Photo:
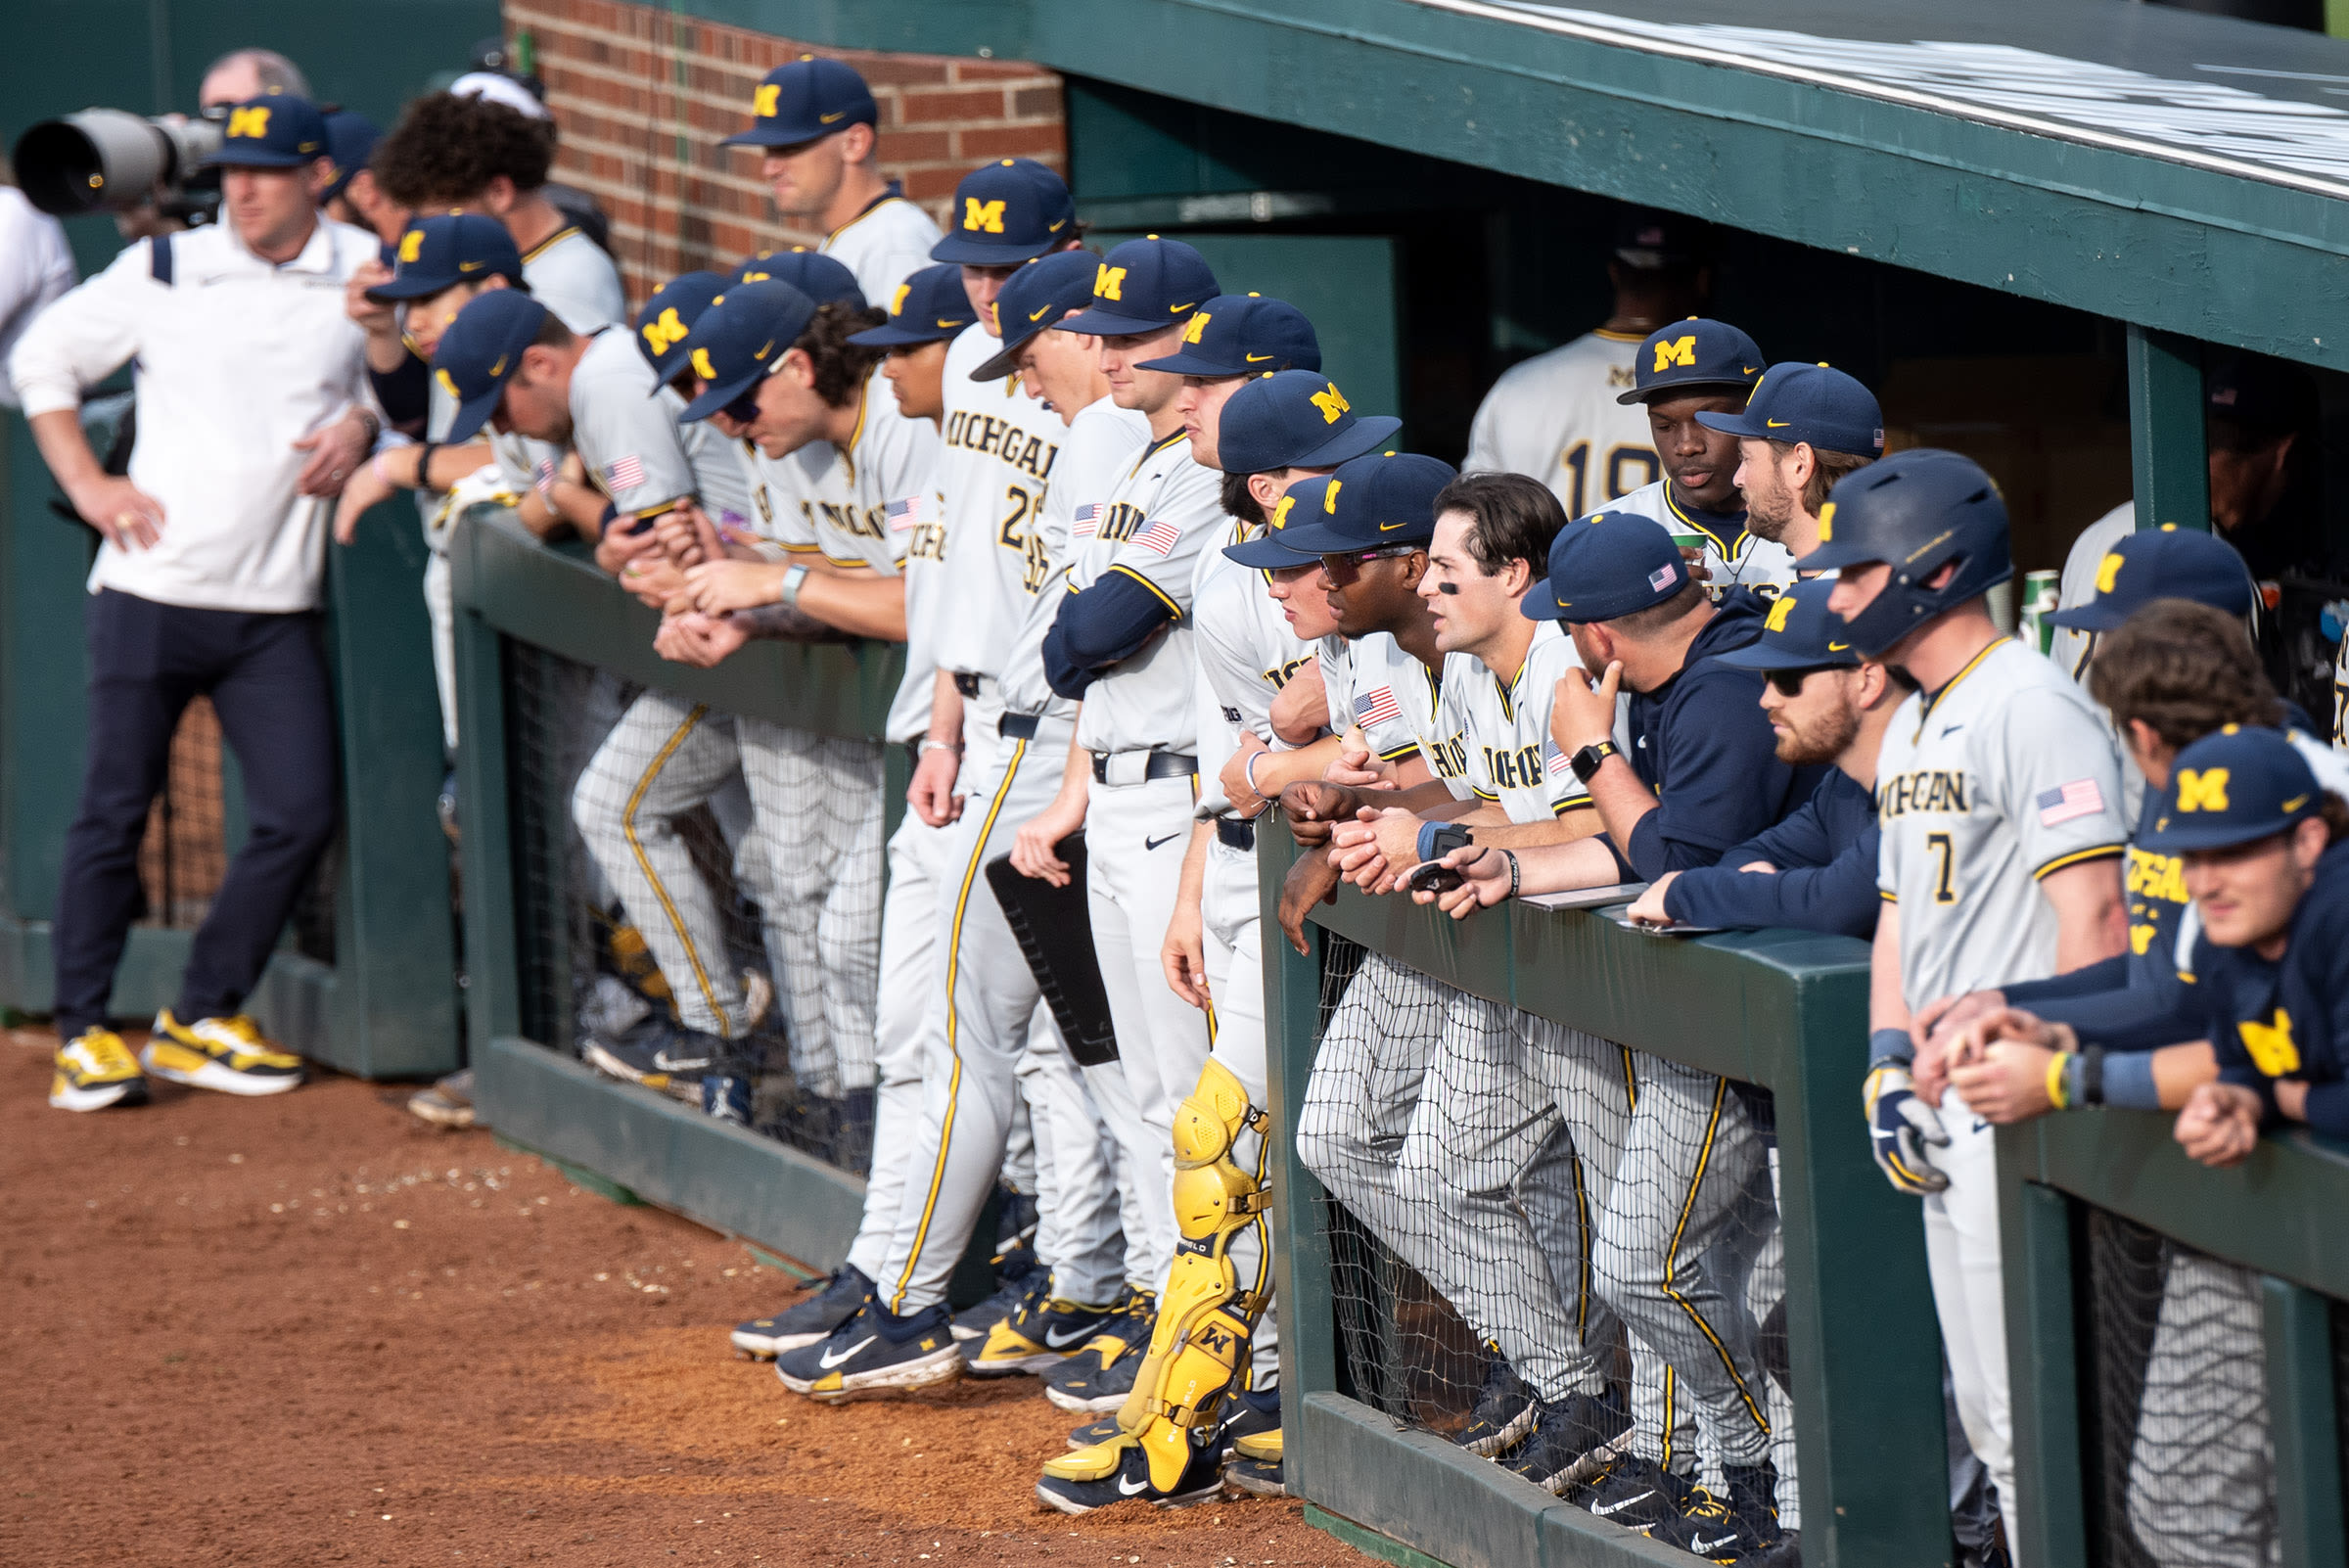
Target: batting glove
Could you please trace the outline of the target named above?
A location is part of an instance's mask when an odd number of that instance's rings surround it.
[[[1886,1062],[1872,1069],[1865,1082],[1864,1102],[1869,1125],[1873,1157],[1895,1189],[1919,1197],[1946,1189],[1949,1178],[1927,1161],[1922,1144],[1945,1148],[1951,1141],[1935,1109],[1915,1096],[1910,1068],[1898,1062]]]

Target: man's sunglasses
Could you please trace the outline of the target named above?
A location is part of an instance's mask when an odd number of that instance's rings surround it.
[[[1788,669],[1775,669],[1765,672],[1765,678],[1772,687],[1783,697],[1792,698],[1799,695],[1805,682],[1809,676],[1821,670],[1848,667],[1828,665],[1817,665]]]
[[[1352,552],[1333,552],[1322,555],[1324,565],[1351,569],[1385,559],[1407,557],[1422,550],[1423,546],[1414,544],[1380,547]]]

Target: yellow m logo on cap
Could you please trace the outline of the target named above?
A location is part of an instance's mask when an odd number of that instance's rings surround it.
[[[2096,591],[2100,594],[2112,593],[2119,573],[2125,563],[2125,558],[2117,553],[2107,553],[2099,564],[2096,580]]]
[[[2181,812],[2202,811],[2226,811],[2229,807],[2228,787],[2231,769],[2222,767],[2203,769],[2184,769],[2179,774],[2178,808]]]
[[[690,358],[697,376],[705,382],[714,382],[718,377],[706,347],[696,347],[691,350]]]
[[[1333,479],[1326,488],[1324,496],[1324,512],[1334,516],[1341,484]]]
[[[1122,301],[1122,286],[1128,269],[1122,267],[1112,267],[1104,262],[1097,266],[1096,276],[1092,292],[1094,298]]]
[[[1294,505],[1295,497],[1285,493],[1276,505],[1269,522],[1269,526],[1272,530],[1277,530],[1285,528],[1289,513]]]
[[[463,397],[450,372],[444,368],[437,368],[434,373],[436,379],[441,389],[451,399],[462,402]]]
[[[966,197],[962,227],[969,231],[1000,234],[1004,232],[1005,200],[982,201],[976,198]]]
[[[910,293],[910,283],[901,283],[896,288],[890,307],[890,314],[894,317],[902,315],[907,299]]]
[[[1794,603],[1791,597],[1782,595],[1773,602],[1766,620],[1766,632],[1780,632],[1784,630],[1789,620]]]
[[[1333,425],[1350,409],[1350,404],[1333,383],[1329,384],[1324,391],[1312,394],[1310,400],[1321,413],[1325,423]],[[1337,487],[1333,484],[1332,492]]]
[[[413,264],[419,260],[424,234],[422,230],[411,228],[402,235],[397,252],[397,261],[403,264]]]
[[[772,117],[778,115],[780,84],[763,84],[756,88],[754,98],[754,115],[760,117]]]
[[[1821,543],[1828,542],[1831,537],[1832,519],[1836,508],[1836,503],[1829,501],[1822,504],[1819,520],[1819,538]]]
[[[1200,311],[1195,313],[1184,329],[1182,340],[1185,344],[1196,345],[1202,341],[1203,333],[1212,317],[1212,312]]]
[[[231,109],[225,134],[229,138],[266,138],[271,110],[265,107]]]
[[[1673,365],[1694,368],[1695,360],[1693,335],[1686,335],[1678,339],[1659,342],[1655,346],[1653,373],[1661,374]]]
[[[687,335],[689,328],[681,320],[674,306],[664,309],[658,318],[647,323],[641,330],[648,348],[656,356],[666,352],[682,341]]]

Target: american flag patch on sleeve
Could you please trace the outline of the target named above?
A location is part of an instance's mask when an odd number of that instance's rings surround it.
[[[2039,820],[2043,826],[2050,827],[2085,816],[2101,813],[2105,807],[2099,785],[2093,779],[2080,779],[2039,794],[2034,803],[2039,810]]]
[[[1102,502],[1094,502],[1077,509],[1072,519],[1071,531],[1072,538],[1090,538],[1096,534],[1103,510]]]
[[[1571,759],[1561,751],[1554,741],[1544,742],[1545,768],[1548,775],[1554,777],[1572,774]]]
[[[1391,686],[1383,686],[1355,698],[1355,709],[1357,723],[1362,725],[1397,722],[1401,720],[1400,707]]]
[[[1137,547],[1167,557],[1180,540],[1180,530],[1174,522],[1163,520],[1152,524],[1133,535],[1131,542]]]
[[[638,488],[646,484],[645,471],[640,457],[632,454],[617,459],[605,466],[603,472],[609,487],[615,494]]]
[[[924,520],[926,497],[920,493],[887,503],[886,514],[889,530],[894,531],[907,531],[920,525]]]

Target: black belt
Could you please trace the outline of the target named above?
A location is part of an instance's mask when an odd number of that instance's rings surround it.
[[[1037,731],[1039,720],[1037,715],[1004,714],[998,720],[998,733],[1000,737],[1026,740],[1034,738]]]
[[[967,672],[955,672],[952,676],[952,681],[957,692],[965,699],[975,699],[979,696],[985,676],[979,673]]]
[[[1253,821],[1229,816],[1219,816],[1214,819],[1217,838],[1225,848],[1241,853],[1252,853],[1256,845],[1256,829]]]
[[[1154,750],[1149,753],[1143,778],[1150,780],[1194,776],[1197,770],[1197,758],[1193,755]],[[1095,781],[1107,783],[1112,754],[1095,753],[1092,760],[1092,773]]]

